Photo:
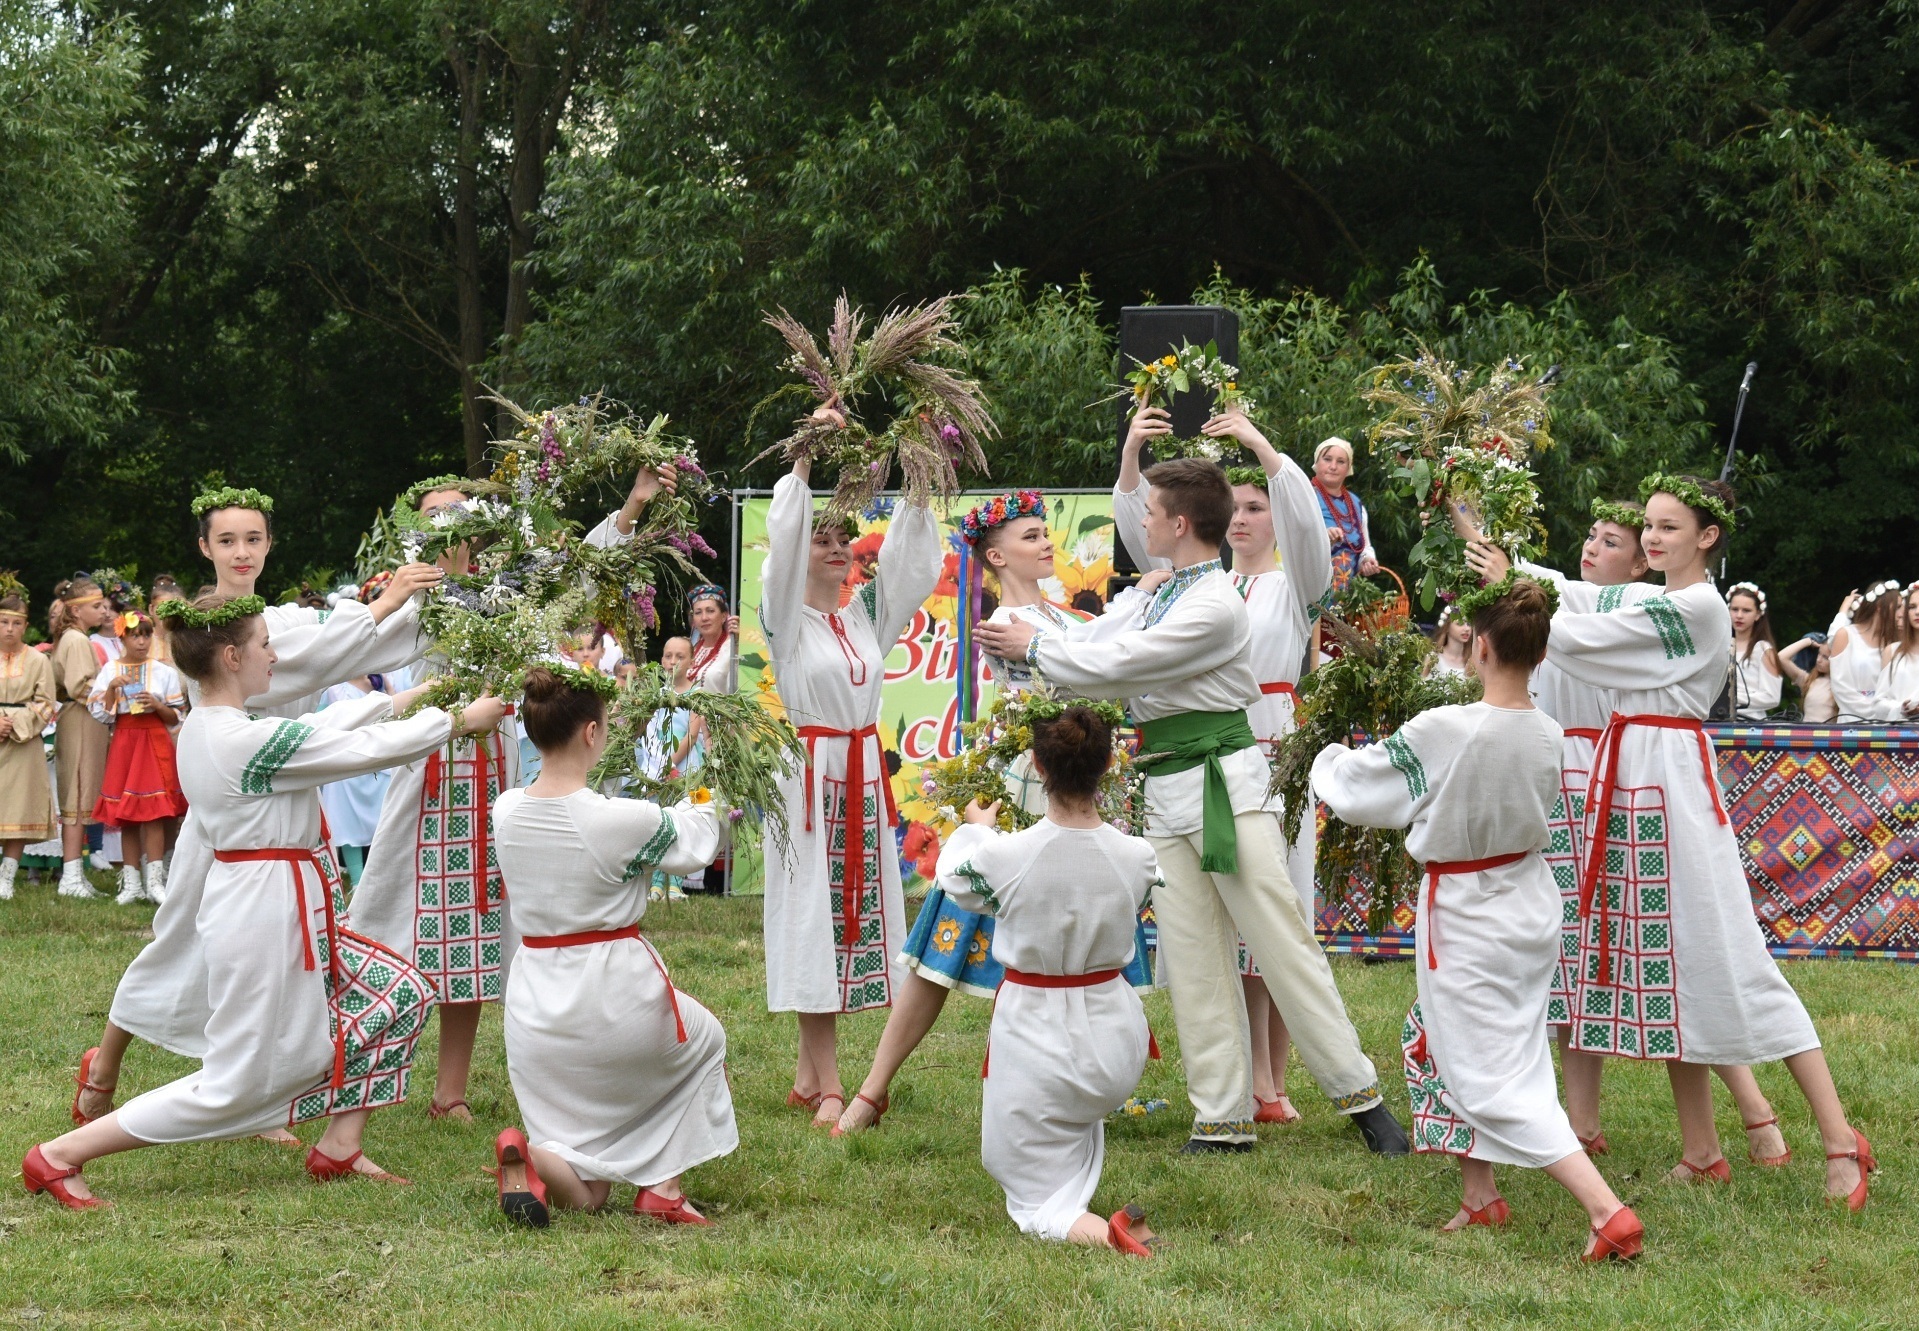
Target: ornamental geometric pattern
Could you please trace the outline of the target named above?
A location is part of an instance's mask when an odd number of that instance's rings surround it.
[[[1409,1010],[1402,1028],[1403,1071],[1413,1117],[1412,1141],[1415,1152],[1449,1154],[1461,1156],[1469,1155],[1475,1143],[1474,1129],[1451,1107],[1445,1082],[1429,1056],[1421,1008],[1416,1000]]]
[[[823,802],[825,807],[829,900],[841,998],[839,1011],[849,1013],[891,1006],[890,949],[886,946],[885,923],[881,907],[880,831],[885,814],[876,787],[869,781],[859,793],[863,801],[863,883],[856,886],[857,900],[854,938],[846,938],[842,890],[845,872],[847,783],[822,776]]]
[[[1919,730],[1908,727],[1761,726],[1708,724],[1705,731],[1714,744],[1718,775],[1758,918],[1767,933],[1770,953],[1779,958],[1919,961]],[[1327,951],[1412,957],[1411,907],[1401,907],[1385,934],[1366,931],[1367,887],[1349,882],[1342,893],[1321,882],[1318,931]]]
[[[492,809],[504,787],[503,760],[497,755],[482,774],[473,741],[464,738],[455,744],[451,762],[441,753],[442,774],[437,795],[429,784],[422,788],[416,852],[415,961],[445,1003],[497,1001],[502,997],[501,964],[505,888],[492,839],[487,840],[485,911],[480,909],[476,863],[480,847],[478,781],[488,782],[487,810]]]

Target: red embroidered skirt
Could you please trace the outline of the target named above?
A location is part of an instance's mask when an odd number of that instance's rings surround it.
[[[115,718],[100,796],[91,814],[92,820],[111,827],[183,816],[188,809],[177,774],[174,742],[163,723],[152,714],[126,714]]]

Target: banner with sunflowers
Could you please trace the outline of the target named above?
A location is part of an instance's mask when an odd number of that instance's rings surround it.
[[[920,769],[927,761],[953,756],[957,739],[959,520],[971,507],[1004,491],[990,490],[960,495],[941,525],[948,546],[941,580],[888,657],[880,729],[901,818],[898,840],[903,879],[909,892],[920,891],[930,879],[940,842],[934,811],[921,797]],[[1048,530],[1056,550],[1055,578],[1045,586],[1049,598],[1095,615],[1103,606],[1113,574],[1114,537],[1110,490],[1092,492],[1047,492]],[[739,540],[740,690],[755,690],[770,709],[780,712],[777,687],[758,615],[770,496],[747,496],[739,500]],[[862,534],[853,546],[855,567],[842,596],[848,597],[871,575],[896,497],[886,494],[861,515]],[[733,892],[754,893],[764,888],[744,856],[736,864]],[[982,713],[992,704],[991,684],[982,678],[979,705]],[[985,613],[991,614],[996,588],[987,578]]]

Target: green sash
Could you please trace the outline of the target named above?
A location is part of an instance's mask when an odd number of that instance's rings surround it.
[[[1140,724],[1142,753],[1156,756],[1140,765],[1148,776],[1164,776],[1184,772],[1204,764],[1201,868],[1209,872],[1237,873],[1237,840],[1233,811],[1219,757],[1254,746],[1257,742],[1244,710],[1231,712],[1198,712],[1178,714]]]

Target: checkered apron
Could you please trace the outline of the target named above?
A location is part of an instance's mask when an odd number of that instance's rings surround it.
[[[456,742],[449,754],[437,752],[428,758],[422,791],[416,853],[415,965],[434,985],[443,1003],[494,1002],[502,997],[501,962],[505,887],[489,837],[489,811],[506,785],[503,747],[498,738]]]

